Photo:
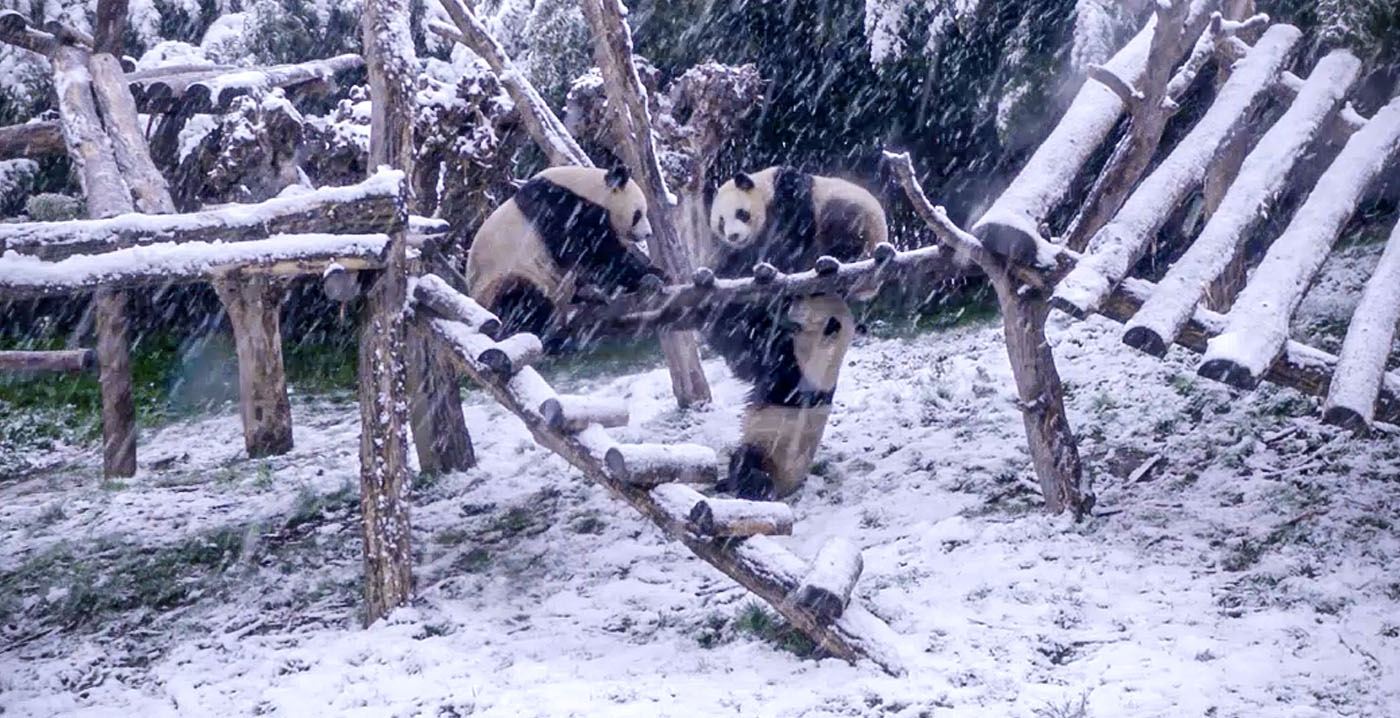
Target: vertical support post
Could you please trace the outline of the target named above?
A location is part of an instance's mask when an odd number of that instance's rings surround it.
[[[1092,509],[1095,499],[1091,488],[1084,485],[1081,461],[1063,403],[1063,388],[1045,332],[1045,324],[1050,308],[1045,292],[1027,287],[1021,292],[1017,282],[995,267],[985,267],[992,280],[1001,307],[1006,345],[1016,385],[1033,465],[1042,488],[1047,510],[1055,514],[1071,509],[1078,520]]]
[[[128,339],[127,294],[120,291],[98,290],[93,300],[100,388],[103,441],[103,477],[108,478],[133,476],[136,469],[136,429]]]
[[[234,335],[239,372],[240,410],[247,452],[251,459],[285,453],[293,448],[293,438],[290,405],[287,395],[280,331],[280,308],[282,291],[269,276],[231,276],[214,281],[213,285],[227,312]]]
[[[364,548],[366,625],[371,624],[408,600],[412,593],[407,453],[407,396],[404,373],[405,320],[404,311],[407,292],[406,221],[390,234],[385,269],[380,272],[367,296],[359,350],[359,397],[362,427],[360,444],[362,533]],[[408,0],[367,0],[362,17],[362,33],[371,94],[370,168],[387,165],[404,171],[404,194],[409,193],[407,178],[412,176],[414,84],[418,63],[411,41]]]
[[[411,398],[410,421],[421,472],[436,473],[465,470],[476,465],[474,451],[462,411],[457,371],[431,343],[431,339],[422,332],[410,329],[405,347],[407,379]]]

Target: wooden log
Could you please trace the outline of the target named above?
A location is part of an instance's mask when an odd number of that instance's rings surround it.
[[[40,121],[4,127],[0,127],[0,160],[23,158],[36,159],[42,157],[64,153],[66,149],[61,124],[56,121]]]
[[[21,13],[11,10],[2,10],[0,14],[0,41],[20,48],[46,56],[51,56],[60,46],[59,40],[53,34],[36,29],[30,26],[27,18]]]
[[[611,428],[625,426],[629,423],[629,412],[626,401],[619,399],[587,396],[561,395],[541,403],[539,411],[545,422],[552,430],[569,433],[581,431],[592,424],[597,424],[604,428]]]
[[[84,373],[94,371],[97,366],[96,350],[88,349],[73,350],[29,351],[0,351],[0,372],[55,372]]]
[[[940,240],[977,263],[991,279],[1001,307],[1008,353],[1017,387],[1033,465],[1040,482],[1048,512],[1055,513],[1071,510],[1077,519],[1086,515],[1095,503],[1092,487],[1084,478],[1075,440],[1063,404],[1063,388],[1044,329],[1048,310],[1044,279],[1027,281],[1012,273],[1002,259],[983,247],[977,238],[960,229],[949,220],[943,208],[932,206],[915,177],[909,156],[886,153],[887,159],[919,216],[926,222]]]
[[[1219,149],[1268,95],[1268,88],[1275,82],[1301,36],[1301,31],[1289,25],[1274,25],[1239,65],[1205,115],[1159,166],[1136,188],[1115,217],[1090,239],[1087,252],[1072,272],[1056,287],[1051,302],[1057,308],[1078,317],[1094,312],[1116,283],[1126,277],[1172,211],[1200,184],[1219,155]]]
[[[290,404],[287,393],[280,332],[280,306],[284,289],[264,276],[247,276],[231,273],[212,283],[228,315],[233,332],[238,363],[240,406],[246,450],[251,459],[286,453],[294,448]]]
[[[227,111],[238,97],[283,87],[289,95],[308,94],[306,90],[324,88],[337,74],[361,68],[364,64],[363,58],[355,53],[300,63],[257,68],[242,68],[227,66],[174,66],[125,75],[140,111],[147,113],[169,112],[183,105],[195,112],[206,113]]]
[[[1339,49],[1318,62],[1306,84],[1287,111],[1269,129],[1246,158],[1237,177],[1197,239],[1171,267],[1138,314],[1129,321],[1123,335],[1124,343],[1157,356],[1163,356],[1206,292],[1210,282],[1228,268],[1273,199],[1277,197],[1300,162],[1359,75],[1360,62],[1348,52]]]
[[[1386,368],[1386,361],[1394,342],[1397,325],[1400,320],[1400,222],[1397,222],[1376,268],[1366,285],[1348,328],[1324,406],[1323,421],[1359,432],[1365,432],[1371,428],[1377,396],[1380,391]]]
[[[1254,388],[1279,355],[1288,340],[1289,320],[1368,186],[1400,150],[1400,97],[1396,97],[1351,138],[1322,176],[1281,236],[1273,243],[1227,317],[1226,330],[1212,340],[1197,373],[1239,388]]]
[[[104,288],[121,289],[155,285],[207,281],[231,271],[284,276],[308,274],[320,275],[327,263],[334,261],[354,270],[383,267],[382,255],[389,239],[384,235],[278,235],[267,239],[230,244],[201,242],[175,243],[123,249],[93,257],[77,256],[56,262],[46,262],[26,257],[0,257],[0,299],[20,299],[64,295]]]
[[[477,465],[474,449],[462,409],[458,374],[444,352],[438,351],[435,340],[415,326],[408,333],[405,351],[406,374],[410,399],[410,425],[421,472],[431,474],[465,470]]]
[[[653,241],[658,265],[671,277],[689,277],[695,268],[676,224],[678,201],[667,186],[659,163],[645,91],[633,63],[633,46],[630,31],[624,20],[625,11],[619,0],[582,0],[581,7],[592,32],[594,57],[601,73],[619,136],[627,139],[620,148],[622,156],[635,175],[648,200],[647,215],[654,234]],[[696,336],[689,332],[668,332],[661,335],[661,347],[666,360],[674,394],[681,408],[705,404],[711,400],[711,393],[700,362]]]
[[[672,501],[676,494],[689,491],[693,499],[699,493],[679,484],[668,484],[649,489],[630,485],[618,480],[605,465],[606,450],[598,449],[610,444],[603,429],[594,426],[576,435],[551,430],[537,410],[554,392],[530,367],[503,383],[478,362],[468,339],[481,336],[462,323],[421,314],[414,317],[450,349],[454,363],[520,419],[540,445],[554,452],[634,508],[701,558],[758,595],[831,655],[850,661],[868,656],[892,676],[905,673],[890,629],[859,606],[850,606],[839,622],[824,623],[785,600],[806,571],[802,561],[780,546],[755,537],[739,543],[706,539],[684,530],[694,500],[687,505],[685,497]]]
[[[102,404],[103,460],[103,478],[129,477],[134,475],[136,468],[136,424],[129,350],[127,307],[127,295],[121,291],[99,290],[93,298],[94,318],[97,333],[96,348],[99,367],[99,381]]]
[[[774,265],[766,262],[761,262],[753,267],[752,274],[754,282],[759,285],[769,285],[775,282],[781,275]]]
[[[233,243],[266,239],[276,235],[333,232],[341,234],[387,233],[403,224],[399,194],[403,172],[385,169],[359,185],[321,188],[301,195],[275,198],[258,204],[230,205],[195,213],[154,216],[132,214],[129,196],[120,210],[101,215],[108,219],[59,222],[0,223],[0,255],[9,250],[47,260],[57,260],[77,254],[102,254],[120,248],[162,243],[224,242]],[[109,167],[117,182],[121,181],[114,159]],[[92,182],[107,176],[105,170],[93,173]]]
[[[818,552],[812,563],[812,567],[793,596],[794,603],[825,620],[833,620],[841,616],[849,602],[855,585],[864,568],[860,549],[850,541],[840,538],[834,538],[827,541]]]
[[[94,25],[93,50],[98,53],[106,53],[118,58],[122,55],[124,40],[123,36],[128,10],[128,0],[98,0]]]
[[[813,267],[813,271],[819,276],[827,276],[832,275],[839,271],[842,263],[834,257],[823,255],[816,260]]]
[[[501,328],[501,322],[496,316],[466,295],[455,290],[443,279],[433,274],[427,274],[417,278],[414,284],[414,298],[417,303],[425,307],[438,316],[458,322],[490,338],[494,338]]]
[[[402,224],[390,234],[385,266],[367,295],[360,342],[359,401],[361,410],[360,483],[366,607],[365,624],[370,625],[409,600],[413,591],[410,524],[408,506],[407,405],[403,359],[406,335],[404,310],[408,297],[406,232]],[[413,115],[415,104],[414,79],[419,66],[412,43],[409,0],[367,0],[360,18],[371,97],[369,167],[394,167],[402,177],[413,176]]]
[[[1047,261],[1055,250],[1040,235],[1040,226],[1066,195],[1077,176],[1093,154],[1109,135],[1125,110],[1124,102],[1108,87],[1095,81],[1087,81],[1077,94],[1060,121],[1033,154],[1008,187],[972,226],[972,233],[988,244],[989,249],[999,256],[1011,257],[1020,264]],[[1103,66],[1133,86],[1140,86],[1148,68],[1149,51],[1157,20],[1155,15],[1132,40]],[[1212,12],[1218,8],[1219,0],[1194,0],[1189,8],[1182,32],[1184,37],[1197,37],[1205,27]]]
[[[129,191],[119,171],[113,147],[103,128],[94,99],[87,51],[70,45],[57,47],[50,59],[54,69],[64,136],[89,208],[89,216],[95,220],[132,211],[133,207]],[[0,244],[0,254],[9,247]],[[4,225],[7,230],[14,225]]]
[[[482,351],[478,358],[481,363],[500,376],[507,377],[514,374],[524,367],[529,366],[543,358],[544,352],[542,342],[537,336],[527,333],[518,333],[500,341]]]
[[[134,101],[124,80],[119,61],[111,54],[99,53],[91,56],[89,63],[93,86],[107,135],[111,139],[116,162],[122,177],[133,194],[139,211],[149,214],[171,214],[176,211],[166,180],[157,169],[149,153],[143,130],[139,122]]]
[[[606,452],[605,463],[612,476],[624,483],[636,486],[654,486],[661,483],[677,480],[692,483],[714,483],[718,477],[718,462],[713,449],[698,444],[627,444],[614,446]]]
[[[748,537],[760,535],[791,535],[793,523],[792,508],[785,503],[768,501],[754,501],[738,499],[707,498],[694,506],[689,517],[692,528],[698,535],[717,538]]]

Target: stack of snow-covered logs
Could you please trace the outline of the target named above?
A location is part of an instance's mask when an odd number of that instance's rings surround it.
[[[1008,188],[973,227],[973,232],[993,253],[1012,259],[1023,275],[1039,263],[1053,288],[1052,305],[1077,317],[1097,312],[1126,323],[1124,342],[1160,357],[1173,342],[1205,354],[1199,373],[1244,389],[1266,379],[1326,398],[1324,420],[1363,431],[1377,421],[1400,422],[1400,377],[1385,370],[1400,307],[1395,281],[1400,252],[1389,247],[1357,310],[1340,358],[1289,340],[1288,321],[1367,188],[1400,154],[1400,97],[1366,120],[1345,103],[1345,96],[1360,74],[1360,62],[1342,49],[1324,56],[1306,79],[1285,70],[1301,34],[1288,25],[1270,26],[1252,46],[1239,36],[1240,29],[1266,27],[1266,17],[1231,23],[1210,15],[1214,2],[1195,0],[1185,21],[1187,33],[1197,32],[1202,18],[1211,18],[1186,65],[1172,79],[1165,98],[1180,97],[1207,55],[1216,55],[1230,70],[1211,107],[1190,131],[1089,236],[1083,256],[1046,242],[1041,225],[1125,110],[1135,113],[1160,109],[1140,107],[1151,32],[1146,29],[1088,81],[1059,124]],[[1345,143],[1308,196],[1280,237],[1267,250],[1249,286],[1218,288],[1242,280],[1245,243],[1272,203],[1284,192],[1313,147],[1326,140]],[[1213,181],[1208,219],[1199,236],[1157,285],[1128,276],[1169,216],[1196,188]],[[1249,126],[1259,107],[1271,99],[1288,107],[1258,139]],[[1223,314],[1203,307],[1234,296],[1233,305]]]
[[[902,673],[901,663],[889,640],[890,629],[866,611],[850,603],[851,592],[862,568],[858,550],[842,540],[824,549],[811,567],[765,536],[791,534],[793,511],[784,503],[708,498],[684,483],[713,483],[719,475],[715,451],[700,445],[618,444],[604,429],[627,424],[627,406],[615,400],[557,394],[530,364],[540,357],[538,338],[525,334],[495,339],[500,322],[489,312],[436,276],[426,275],[412,281],[414,322],[446,348],[459,368],[523,421],[538,443],[568,461],[686,545],[689,549],[767,601],[832,655],[853,661],[862,656],[871,658],[889,673]]]

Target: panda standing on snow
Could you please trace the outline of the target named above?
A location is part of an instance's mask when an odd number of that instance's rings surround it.
[[[483,222],[468,251],[466,269],[468,294],[502,320],[502,337],[519,332],[535,333],[551,351],[565,347],[569,338],[558,331],[571,303],[606,297],[620,291],[636,291],[650,276],[663,274],[649,260],[644,244],[652,235],[645,196],[623,166],[611,170],[577,167],[552,167],[536,174]]]
[[[739,447],[731,458],[728,474],[720,488],[744,498],[765,500],[789,495],[801,486],[822,436],[829,416],[840,366],[854,332],[854,318],[844,298],[830,294],[779,300],[769,306],[733,305],[724,308],[706,330],[707,340],[740,379],[753,383]],[[786,273],[806,271],[824,254],[848,262],[869,254],[888,236],[884,211],[871,193],[841,179],[809,175],[787,167],[774,167],[750,174],[741,173],[716,191],[709,220],[723,251],[715,274],[730,278],[748,275],[756,263],[766,262]]]

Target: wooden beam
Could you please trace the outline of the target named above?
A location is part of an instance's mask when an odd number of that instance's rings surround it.
[[[1243,162],[1236,181],[1231,184],[1215,213],[1197,238],[1157,285],[1157,290],[1125,327],[1123,341],[1132,347],[1162,357],[1211,284],[1239,256],[1246,241],[1326,125],[1328,118],[1334,116],[1360,72],[1361,62],[1345,50],[1337,50],[1320,60],[1292,105],[1263,136]]]
[[[239,375],[240,403],[246,451],[251,459],[286,453],[294,448],[290,404],[287,393],[280,330],[280,304],[285,289],[266,276],[246,275],[235,271],[217,279],[213,285],[229,317],[235,341]]]
[[[174,214],[175,207],[166,181],[152,161],[131,93],[124,82],[119,61],[111,54],[99,53],[91,56],[89,64],[93,85],[105,128],[114,148],[115,159],[122,176],[135,197],[137,209],[146,214]]]
[[[627,484],[639,486],[653,486],[668,481],[679,480],[691,483],[715,483],[718,475],[718,463],[714,450],[704,446],[693,444],[626,444],[613,446],[606,451],[604,462],[614,478]]]
[[[594,57],[600,69],[620,135],[628,139],[621,147],[622,156],[637,177],[648,201],[647,215],[654,233],[653,241],[658,265],[672,277],[687,277],[695,270],[675,222],[678,215],[673,208],[678,202],[667,186],[659,164],[645,91],[633,63],[633,46],[630,31],[624,20],[625,10],[618,0],[582,0],[581,7],[592,31]],[[688,332],[666,332],[661,337],[661,348],[666,360],[674,394],[681,408],[709,403],[711,392],[700,362],[696,335]]]
[[[319,275],[332,260],[354,270],[382,267],[387,236],[378,235],[277,235],[268,239],[229,244],[202,242],[171,243],[118,250],[94,257],[78,256],[55,262],[46,262],[25,257],[0,257],[0,300],[61,296],[101,289],[123,289],[155,285],[210,281],[233,270],[278,276]]]
[[[0,41],[48,57],[56,51],[60,45],[59,40],[53,34],[30,27],[27,17],[14,10],[2,10],[0,14]]]
[[[1355,133],[1317,182],[1314,189],[1278,239],[1271,246],[1227,316],[1227,326],[1220,336],[1213,338],[1197,373],[1242,388],[1254,388],[1283,350],[1289,335],[1289,320],[1372,180],[1400,153],[1400,95],[1382,109],[1359,131]]]
[[[126,79],[141,111],[145,113],[164,113],[185,106],[190,112],[205,113],[226,111],[238,97],[281,87],[292,94],[306,88],[323,86],[338,74],[364,67],[364,59],[358,54],[345,54],[301,63],[256,68],[182,66],[128,74]]]
[[[1400,222],[1396,223],[1376,268],[1366,285],[1348,328],[1324,406],[1323,421],[1363,433],[1371,428],[1376,401],[1386,370],[1386,361],[1394,342],[1397,325],[1400,320]]]
[[[541,403],[539,412],[548,426],[555,431],[576,433],[585,429],[593,423],[605,428],[625,426],[629,423],[629,412],[625,400],[585,396],[561,395]]]
[[[83,373],[95,371],[97,364],[96,351],[91,349],[32,351],[0,351],[0,372],[56,372]]]
[[[863,558],[858,547],[846,539],[832,538],[825,543],[814,558],[811,569],[793,596],[794,601],[817,615],[833,619],[841,616],[849,602],[855,585],[863,570]]]
[[[791,507],[784,503],[773,501],[754,501],[739,499],[707,498],[695,504],[689,515],[689,523],[699,535],[710,537],[749,537],[761,535],[791,535],[794,520]]]
[[[99,254],[122,248],[164,243],[219,242],[232,243],[266,239],[275,235],[332,232],[344,234],[388,233],[404,223],[399,192],[404,173],[385,169],[356,186],[321,188],[301,195],[275,198],[258,204],[230,205],[195,213],[154,216],[132,214],[129,198],[121,211],[127,214],[106,219],[65,222],[0,223],[0,255],[9,250],[40,259],[55,260],[79,254]],[[110,171],[118,174],[114,160]]]
[[[56,121],[40,121],[4,127],[0,127],[0,160],[23,158],[37,159],[37,158],[65,153],[66,149],[61,124]]]
[[[1239,64],[1206,113],[1161,164],[1145,178],[1116,215],[1090,241],[1082,261],[1056,286],[1051,302],[1057,308],[1079,317],[1094,312],[1116,283],[1126,277],[1172,211],[1204,180],[1211,166],[1219,160],[1221,147],[1268,95],[1268,90],[1282,71],[1302,33],[1290,25],[1274,25]]]

